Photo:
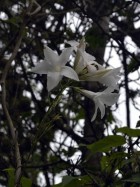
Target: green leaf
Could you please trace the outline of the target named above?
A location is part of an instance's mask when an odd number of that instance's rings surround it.
[[[129,182],[136,183],[140,184],[140,173],[139,173],[132,175],[132,177],[128,179],[122,180],[125,182]]]
[[[63,187],[63,184],[61,183],[57,184],[56,184],[51,187]]]
[[[11,18],[5,21],[8,23],[10,23],[17,27],[19,27],[19,25],[22,21],[21,17],[20,16],[16,16]]]
[[[8,168],[3,171],[6,171],[8,174],[8,187],[14,187],[15,185],[15,169],[13,168]],[[31,187],[32,183],[33,182],[29,179],[25,177],[22,177],[21,179],[21,183],[22,187]]]
[[[84,176],[80,176],[76,177],[70,176],[64,176],[61,183],[54,185],[52,186],[55,187],[74,187],[72,186],[77,187],[83,187],[88,184],[92,182],[90,177],[86,175]]]
[[[118,128],[117,127],[116,132],[119,132],[127,135],[131,137],[136,137],[140,136],[140,129],[131,129],[127,127],[121,127],[123,128]]]
[[[62,184],[63,182],[63,187],[73,187],[73,186],[77,187],[81,187],[82,185],[82,180],[81,182],[80,177],[64,176],[66,177],[63,177]]]
[[[92,144],[88,145],[87,144],[87,148],[91,150],[93,153],[100,152],[106,152],[110,150],[111,150],[112,147],[115,147],[120,146],[124,144],[125,144],[126,140],[125,142],[125,138],[119,135],[111,135],[109,136],[108,136]]]
[[[133,58],[132,58],[128,65],[128,71],[129,73],[132,72],[136,71],[139,67],[140,65],[138,61],[137,61]]]
[[[8,168],[3,171],[6,171],[8,174],[8,187],[14,187],[15,179],[15,169],[13,168]]]
[[[127,159],[126,161],[126,159],[129,155],[128,153],[120,152],[114,152],[116,153],[111,153],[111,155],[102,156],[101,163],[101,167],[103,171],[104,169],[107,173],[108,170],[108,172],[112,171],[113,172],[112,168],[113,170],[114,168],[114,172],[116,169],[120,169],[123,165],[128,164],[125,162],[129,160]],[[113,164],[113,168],[112,167]]]
[[[32,185],[32,181],[29,179],[25,177],[22,177],[21,180],[22,187],[31,187]]]

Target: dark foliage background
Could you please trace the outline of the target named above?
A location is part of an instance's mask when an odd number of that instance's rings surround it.
[[[52,93],[49,97],[46,86],[47,76],[43,75],[34,74],[30,72],[31,68],[44,58],[43,53],[44,46],[46,45],[60,53],[63,47],[67,47],[66,40],[80,40],[82,36],[85,36],[87,43],[87,51],[96,57],[97,61],[101,64],[108,66],[111,57],[108,53],[109,58],[105,61],[104,56],[106,47],[108,43],[110,50],[115,50],[119,57],[123,68],[121,80],[119,84],[120,89],[124,87],[125,93],[126,117],[127,127],[131,127],[130,120],[130,100],[133,104],[135,109],[139,111],[138,98],[140,91],[139,87],[136,89],[129,88],[129,84],[133,82],[139,86],[140,47],[140,28],[135,25],[139,22],[140,14],[140,7],[139,0],[128,1],[124,0],[117,1],[103,0],[74,0],[68,1],[64,0],[24,1],[6,0],[0,3],[0,65],[1,81],[5,75],[6,99],[6,104],[17,134],[22,163],[22,176],[31,179],[33,186],[42,186],[44,182],[47,187],[55,184],[59,177],[67,175],[72,177],[77,176],[87,176],[82,183],[76,181],[76,177],[74,184],[78,186],[137,186],[140,182],[134,179],[134,173],[137,180],[140,173],[139,151],[136,151],[139,145],[139,131],[134,135],[135,139],[132,139],[132,132],[126,133],[126,144],[123,146],[115,147],[102,155],[102,151],[94,154],[88,149],[80,144],[90,144],[108,136],[103,132],[108,129],[112,130],[112,134],[116,134],[115,130],[119,125],[110,108],[107,108],[106,115],[102,121],[99,115],[95,122],[90,121],[93,112],[94,105],[89,101],[69,88],[65,93],[57,106],[45,115],[49,106],[55,104],[55,98],[65,82],[65,79]],[[9,168],[16,168],[14,140],[12,140],[11,131],[1,103],[0,106],[0,182],[1,186],[8,186],[8,176],[4,169]],[[127,48],[126,40],[129,36],[137,49],[133,52]],[[100,86],[96,83],[87,83],[85,88],[95,91],[100,90]],[[69,178],[71,183],[70,185],[66,179],[64,186],[72,186],[73,178]],[[138,75],[136,79],[131,78],[134,72]],[[39,181],[41,173],[43,176],[43,182]],[[119,107],[119,103],[115,107],[114,111]],[[2,86],[0,92],[2,100]],[[140,126],[138,121],[136,129]],[[116,60],[113,65],[116,67]]]

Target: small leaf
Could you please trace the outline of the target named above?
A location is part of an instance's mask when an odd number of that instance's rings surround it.
[[[69,176],[65,176],[62,181],[63,185],[63,187],[73,187],[73,186],[77,187],[81,187],[82,183],[81,184],[81,180],[80,180],[76,177]],[[78,180],[79,180],[79,181],[78,182]]]
[[[121,127],[123,128],[118,128],[117,127],[116,132],[119,132],[127,135],[131,137],[136,137],[140,136],[140,129],[131,129],[127,127]]]
[[[11,18],[5,21],[8,23],[10,23],[17,27],[19,27],[19,25],[22,21],[21,17],[17,16]]]
[[[101,166],[102,170],[105,170],[107,172],[113,171],[112,169],[114,169],[115,172],[116,169],[119,169],[123,166],[129,163],[127,163],[128,161],[128,159],[126,159],[129,155],[128,153],[120,152],[115,152],[113,153],[109,154],[111,155],[102,156],[101,162]],[[113,164],[113,168],[112,167]]]
[[[32,185],[32,181],[29,179],[25,177],[22,177],[21,180],[22,187],[31,187]]]
[[[91,181],[92,180],[88,177],[90,176],[84,175],[86,176],[80,176],[76,177],[70,176],[64,176],[62,180],[62,184],[61,182],[62,187],[74,187],[72,186],[77,187],[84,187],[87,183],[88,185]]]
[[[119,135],[111,135],[109,136],[108,136],[92,144],[88,145],[87,144],[87,148],[91,150],[93,153],[100,152],[106,152],[110,150],[111,150],[112,147],[115,147],[120,146],[124,144],[125,144],[126,140],[125,142],[125,138]]]
[[[6,171],[8,174],[8,187],[14,187],[15,185],[15,169],[13,168],[8,168],[3,171]],[[31,187],[32,183],[33,182],[29,179],[25,177],[22,177],[21,179],[21,183],[22,187]]]
[[[3,171],[6,171],[8,174],[8,187],[14,187],[15,179],[15,169],[13,168],[8,168]]]
[[[132,177],[128,179],[122,180],[125,182],[129,182],[136,183],[140,184],[140,173],[132,175]]]

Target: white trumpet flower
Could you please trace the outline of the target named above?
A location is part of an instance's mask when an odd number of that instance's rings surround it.
[[[114,89],[118,89],[117,84],[120,78],[119,74],[121,68],[113,68],[115,69],[109,68],[106,69],[106,68],[96,62],[95,57],[89,54],[85,51],[86,43],[84,37],[80,40],[80,42],[79,43],[75,41],[70,41],[66,43],[70,44],[73,47],[76,52],[75,63],[75,70],[79,76],[79,79],[83,81],[97,81],[101,83],[106,85],[108,87],[113,87]]]
[[[112,88],[108,88],[106,89],[102,92],[98,92],[96,93],[88,90],[80,89],[79,91],[84,95],[90,99],[95,103],[95,111],[93,116],[91,120],[92,121],[94,121],[97,115],[97,113],[98,107],[101,113],[101,120],[105,114],[105,105],[110,106],[111,106],[117,102],[119,95],[118,93],[112,93],[113,89]]]
[[[101,83],[106,85],[107,87],[111,87],[115,89],[119,89],[117,87],[117,84],[120,78],[119,74],[120,74],[121,67],[116,68],[112,69],[110,68],[105,68],[97,63],[98,62],[89,62],[85,68],[85,73],[80,76],[80,80],[87,81],[97,81]]]
[[[60,56],[51,49],[48,47],[47,46],[44,50],[44,54],[45,58],[43,62],[39,63],[36,67],[32,68],[32,72],[40,74],[47,74],[47,87],[48,91],[50,91],[58,85],[58,84],[61,80],[63,76],[67,77],[74,80],[79,81],[78,75],[77,74],[71,67],[65,66],[71,54],[73,49],[72,47],[64,49],[61,54]]]
[[[96,58],[85,51],[86,44],[84,36],[80,41],[79,43],[73,40],[74,41],[68,41],[67,43],[73,47],[76,53],[75,61],[74,66],[74,68],[78,75],[79,74],[80,74],[84,68],[85,68],[86,64],[85,60],[83,60],[83,58],[86,59],[86,61],[94,61],[95,59]]]

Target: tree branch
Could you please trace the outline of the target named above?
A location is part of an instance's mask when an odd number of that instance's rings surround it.
[[[2,104],[3,110],[5,114],[6,118],[7,119],[10,131],[13,143],[15,152],[16,163],[16,167],[15,182],[16,186],[18,187],[20,182],[21,174],[21,158],[20,153],[19,146],[17,138],[17,133],[13,123],[7,107],[6,98],[6,79],[8,71],[10,67],[11,63],[15,57],[18,51],[19,47],[21,43],[22,38],[22,34],[18,39],[18,41],[16,45],[12,55],[7,63],[3,72],[2,79],[1,78],[2,92]]]
[[[8,122],[9,128],[11,135],[13,143],[15,154],[16,169],[15,176],[15,187],[18,187],[20,183],[21,173],[21,157],[20,153],[19,146],[17,138],[18,135],[17,134],[16,128],[15,128],[11,117],[7,107],[6,98],[6,80],[7,74],[10,68],[12,62],[16,56],[18,52],[18,50],[20,46],[23,36],[23,32],[25,25],[24,21],[22,25],[23,26],[21,26],[15,47],[11,56],[7,62],[7,63],[3,71],[2,77],[0,83],[1,81],[2,89],[2,107],[5,115]]]

